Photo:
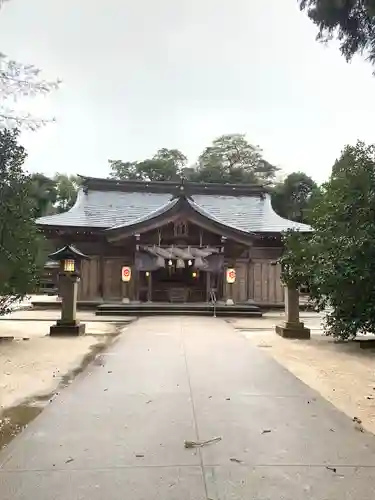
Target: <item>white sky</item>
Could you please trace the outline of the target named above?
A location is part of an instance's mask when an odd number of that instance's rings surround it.
[[[370,65],[360,60],[347,64],[335,45],[324,47],[315,41],[316,28],[298,8],[296,0],[12,0],[0,10],[0,51],[15,59],[41,67],[46,78],[62,78],[63,86],[47,98],[38,98],[29,104],[30,109],[45,116],[56,116],[57,122],[37,132],[23,134],[22,139],[29,153],[26,168],[51,175],[56,171],[104,177],[108,175],[108,159],[139,160],[152,155],[159,147],[180,148],[193,163],[201,151],[217,136],[224,133],[246,133],[249,142],[262,146],[265,158],[289,172],[302,169],[318,181],[326,180],[333,162],[345,144],[361,139],[374,143],[375,82]]]

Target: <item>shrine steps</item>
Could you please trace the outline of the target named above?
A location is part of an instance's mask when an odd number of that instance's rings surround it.
[[[210,316],[214,316],[214,308],[212,304],[208,303],[129,303],[125,304],[121,303],[105,303],[98,306],[95,314],[98,316],[140,316],[163,315],[185,315]],[[215,311],[217,317],[233,317],[237,316],[248,317],[262,317],[262,310],[257,306],[253,304],[236,304],[232,305],[216,304]]]

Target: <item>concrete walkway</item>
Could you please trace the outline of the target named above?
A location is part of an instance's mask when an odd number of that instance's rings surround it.
[[[375,487],[375,436],[357,431],[351,421],[267,356],[264,350],[255,347],[222,319],[169,317],[165,318],[144,318],[131,325],[109,352],[102,356],[49,406],[0,456],[0,499],[5,500],[125,500],[275,500],[373,500]],[[221,435],[222,441],[197,449],[185,449],[184,440],[207,440]]]

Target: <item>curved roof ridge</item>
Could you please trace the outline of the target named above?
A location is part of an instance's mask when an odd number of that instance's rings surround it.
[[[250,234],[253,232],[249,231],[245,231],[233,225],[226,222],[221,221],[216,217],[208,211],[206,210],[193,199],[188,199],[188,202],[192,208],[194,210],[203,216],[221,225],[224,225],[237,231],[241,232],[245,234]]]
[[[292,229],[297,231],[308,232],[314,231],[310,225],[309,225],[287,219],[278,215],[274,209],[272,205],[271,196],[267,194],[264,199],[264,208],[262,226],[264,221],[268,227],[272,227],[273,223],[276,227],[285,227],[283,229],[275,229],[274,232],[278,232],[284,231],[288,229]],[[265,229],[262,231],[269,232],[273,232],[271,229]],[[285,226],[290,226],[286,228]]]
[[[83,212],[85,216],[85,196],[86,196],[84,188],[82,186],[78,188],[76,200],[74,204],[71,208],[64,212],[43,216],[36,219],[36,224],[51,224],[58,223],[59,219],[66,220],[66,217],[78,211]]]
[[[167,212],[177,204],[179,200],[178,197],[170,200],[166,203],[157,209],[152,211],[149,213],[134,220],[129,223],[122,223],[112,226],[106,230],[108,231],[121,228],[130,226],[141,223],[154,218],[163,214]]]

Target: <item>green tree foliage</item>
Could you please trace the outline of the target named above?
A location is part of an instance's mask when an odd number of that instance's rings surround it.
[[[273,182],[278,168],[272,165],[262,158],[262,152],[259,148],[248,143],[244,135],[238,134],[224,135],[216,139],[200,156],[197,163],[194,167],[186,167],[187,159],[185,155],[178,150],[174,149],[170,150],[165,148],[158,151],[153,158],[138,162],[124,162],[120,160],[110,160],[110,178],[125,180],[164,181],[173,181],[183,177],[190,181],[199,182],[238,183],[258,183],[269,184]]]
[[[56,202],[57,196],[56,184],[54,180],[48,177],[41,173],[35,173],[31,175],[31,195],[34,200],[35,208],[35,217],[39,217],[56,213],[55,207],[54,206]]]
[[[50,178],[41,173],[35,173],[31,175],[31,195],[34,200],[36,218],[47,215],[64,212],[70,209],[75,203],[80,182],[77,176],[58,173],[52,178]]]
[[[26,155],[24,148],[18,144],[18,130],[0,130],[0,137],[0,315],[7,313],[12,304],[34,290],[39,275],[38,262],[40,255],[40,237],[34,222],[35,206],[34,201],[31,196],[32,182],[31,178],[24,173],[22,168]]]
[[[206,148],[200,156],[195,169],[191,171],[189,176],[191,180],[202,182],[233,183],[256,183],[269,184],[273,182],[278,168],[267,162],[262,156],[262,151],[259,147],[251,145],[246,139],[244,134],[227,134],[219,137],[213,141],[212,145]]]
[[[7,128],[24,128],[34,130],[45,124],[48,120],[32,116],[28,113],[17,112],[14,108],[14,102],[20,97],[39,95],[44,95],[59,87],[59,81],[52,82],[44,80],[40,78],[40,70],[33,66],[19,63],[13,60],[0,52],[0,129]],[[1,9],[6,0],[0,0],[0,9]]]
[[[275,211],[282,217],[298,222],[308,223],[310,209],[312,206],[317,195],[318,187],[314,180],[303,172],[296,172],[287,176],[284,181],[276,185],[272,192],[272,204]]]
[[[336,37],[340,42],[340,48],[347,61],[351,60],[354,55],[358,53],[367,55],[373,65],[375,61],[375,0],[298,0],[301,9],[307,11],[309,17],[319,28],[318,40],[324,41],[328,41]]]
[[[120,160],[109,160],[110,168],[110,177],[115,179],[124,180],[161,181],[169,181],[178,179],[181,175],[184,167],[188,159],[178,150],[174,149],[171,150],[164,148],[158,151],[152,158],[137,162],[124,162]]]
[[[57,173],[54,178],[56,193],[56,203],[55,208],[58,213],[64,212],[70,209],[75,203],[80,182],[78,177],[73,175],[69,175]]]
[[[302,235],[291,233],[286,235],[286,250],[282,258],[284,281],[295,286],[307,283],[313,300],[319,310],[329,307],[326,325],[327,334],[344,339],[352,338],[357,334],[375,331],[375,224],[374,220],[375,206],[375,145],[368,146],[359,141],[355,146],[347,146],[333,168],[330,180],[325,184],[311,214],[314,231],[311,235]]]

